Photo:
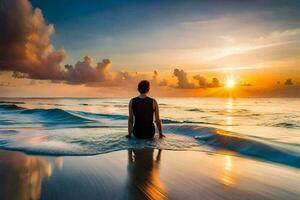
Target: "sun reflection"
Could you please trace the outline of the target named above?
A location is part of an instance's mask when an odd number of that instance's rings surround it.
[[[230,98],[227,100],[226,107],[226,116],[225,121],[226,119],[226,125],[228,126],[232,126],[233,122],[232,111],[233,113],[233,100],[234,99]]]
[[[227,186],[231,187],[235,185],[234,173],[233,166],[232,157],[229,155],[224,155],[221,169],[219,177],[221,183]]]

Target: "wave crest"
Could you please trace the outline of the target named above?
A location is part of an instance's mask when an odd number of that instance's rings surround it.
[[[74,113],[66,111],[62,109],[58,109],[57,108],[53,109],[29,109],[23,110],[22,109],[21,114],[30,114],[45,118],[46,120],[53,121],[62,122],[66,122],[70,123],[70,122],[74,123],[83,122],[92,122],[93,120],[82,117],[84,116],[77,115]]]
[[[300,125],[294,123],[282,122],[283,123],[278,123],[271,126],[277,127],[290,128],[299,128],[300,126]]]
[[[18,106],[14,104],[0,104],[0,110],[7,110],[5,111],[9,110],[7,111],[12,110],[10,111],[16,110],[20,110],[25,109],[25,108]]]

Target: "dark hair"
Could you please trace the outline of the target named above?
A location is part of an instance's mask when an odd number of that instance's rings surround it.
[[[150,89],[150,82],[146,80],[143,80],[139,82],[138,87],[138,91],[142,94],[147,93]]]

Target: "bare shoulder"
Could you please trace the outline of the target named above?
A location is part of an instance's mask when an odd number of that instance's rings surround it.
[[[131,106],[134,98],[131,98],[129,102],[130,107]]]
[[[158,106],[158,104],[156,100],[156,99],[152,98],[153,102],[153,106],[155,110]]]

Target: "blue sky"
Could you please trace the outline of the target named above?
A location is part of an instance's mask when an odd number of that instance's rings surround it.
[[[239,38],[238,41],[249,40],[254,38],[265,37],[273,32],[300,28],[300,15],[298,11],[300,7],[300,1],[236,1],[232,0],[198,1],[145,1],[139,0],[135,1],[93,0],[86,1],[74,0],[31,0],[32,5],[41,9],[47,22],[54,24],[56,33],[52,38],[56,48],[62,47],[69,53],[66,62],[74,63],[85,55],[91,55],[96,61],[105,58],[110,58],[113,62],[115,68],[120,69],[125,68],[131,70],[139,69],[147,71],[157,67],[163,70],[171,68],[175,65],[183,65],[193,70],[200,68],[204,65],[220,67],[218,63],[206,63],[201,55],[198,59],[192,56],[196,49],[202,55],[211,54],[211,51],[203,52],[207,46],[218,48],[224,48],[222,41],[218,41],[222,36],[226,40],[232,38]],[[211,28],[214,23],[218,24]],[[174,58],[172,63],[170,57]]]

